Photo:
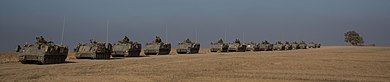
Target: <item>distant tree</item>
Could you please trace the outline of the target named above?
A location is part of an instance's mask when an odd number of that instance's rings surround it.
[[[345,42],[350,43],[352,43],[350,44],[354,46],[361,45],[365,42],[364,41],[363,38],[355,31],[349,31],[345,33],[344,34],[345,38]]]

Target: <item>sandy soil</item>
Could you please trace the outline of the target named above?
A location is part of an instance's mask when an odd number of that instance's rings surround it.
[[[170,82],[175,81],[221,81],[226,82],[249,81],[265,81],[267,82],[278,81],[276,82],[285,81],[289,82],[294,81],[300,82],[305,81],[374,81],[390,82],[390,47],[374,47],[330,46],[326,46],[319,49],[294,50],[290,51],[255,52],[233,53],[209,53],[207,49],[202,49],[202,54],[186,54],[164,55],[144,57],[116,58],[109,60],[94,60],[84,59],[80,60],[69,58],[68,63],[47,65],[23,64],[16,62],[8,62],[0,64],[0,82],[9,81],[26,81],[51,82],[84,81],[145,81],[166,81]],[[9,57],[9,61],[13,59],[9,56],[4,56],[4,54],[13,54],[11,53],[1,53],[0,57]],[[1,58],[2,61],[6,61],[7,58]]]

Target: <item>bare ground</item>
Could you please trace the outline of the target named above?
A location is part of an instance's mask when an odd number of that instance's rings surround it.
[[[374,81],[390,82],[390,47],[363,47],[341,46],[326,46],[319,49],[296,50],[288,51],[256,52],[232,53],[209,53],[207,49],[202,49],[201,54],[181,54],[152,56],[144,57],[116,58],[109,60],[93,60],[85,59],[79,60],[72,58],[72,52],[68,59],[68,63],[47,65],[23,64],[16,62],[4,62],[0,64],[0,81],[35,81],[42,82],[85,81],[166,81],[170,82],[175,81],[221,81],[225,82],[250,81],[289,81],[287,82],[295,81],[299,82],[306,81]],[[14,61],[12,53],[0,53],[1,61]]]

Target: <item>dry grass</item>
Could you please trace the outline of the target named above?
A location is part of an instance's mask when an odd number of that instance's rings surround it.
[[[0,64],[0,81],[45,81],[49,82],[78,81],[169,81],[230,81],[234,82],[241,81],[278,81],[289,81],[287,82],[295,81],[299,82],[306,81],[375,81],[390,82],[390,47],[363,47],[327,46],[319,49],[313,49],[286,51],[260,52],[228,53],[209,53],[207,49],[202,49],[201,54],[188,54],[164,55],[144,57],[134,57],[122,59],[102,60],[91,60],[87,59],[79,60],[67,60],[76,63],[71,63],[47,65],[26,65],[15,62],[11,63],[6,63]]]
[[[17,62],[18,60],[18,55],[17,57],[16,52],[0,52],[0,63],[6,63]]]

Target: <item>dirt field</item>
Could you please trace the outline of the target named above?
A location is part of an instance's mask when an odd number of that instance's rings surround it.
[[[209,53],[207,49],[202,50],[201,54],[177,55],[164,55],[144,57],[119,58],[115,58],[111,60],[92,60],[86,59],[78,60],[69,58],[68,63],[47,65],[39,65],[29,64],[25,65],[12,61],[12,56],[3,56],[10,53],[1,53],[2,57],[10,57],[11,62],[4,62],[0,64],[0,82],[9,81],[34,81],[43,82],[92,81],[165,81],[171,82],[174,81],[220,81],[224,82],[251,81],[278,81],[289,81],[287,82],[295,81],[299,82],[306,81],[374,81],[390,82],[390,47],[366,47],[326,46],[319,49],[294,50],[290,51],[256,52],[234,53]],[[0,58],[4,61],[4,58]]]

